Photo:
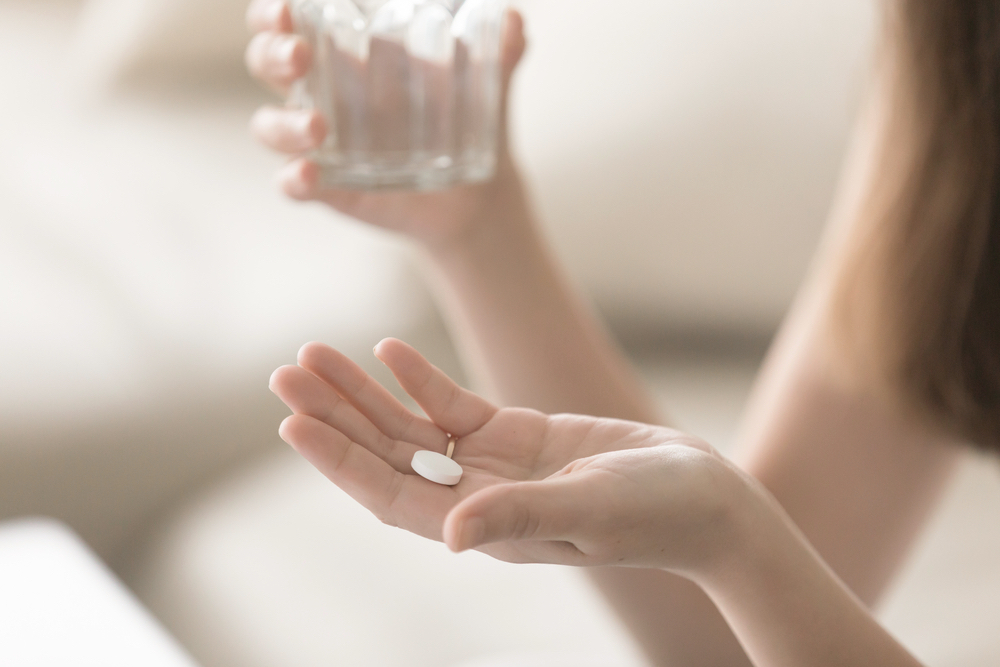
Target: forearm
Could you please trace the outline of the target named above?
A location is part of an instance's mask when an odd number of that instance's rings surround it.
[[[444,310],[458,336],[458,343],[472,370],[502,404],[528,406],[548,412],[567,412],[615,417],[655,424],[663,420],[640,379],[584,302],[575,293],[536,226],[523,190],[511,173],[502,177],[512,179],[493,211],[503,218],[486,221],[477,237],[429,253],[429,264]],[[614,606],[655,664],[739,667],[750,663],[715,607],[698,587],[678,576],[655,570],[592,568],[591,577]]]
[[[524,191],[512,169],[500,175],[506,181],[490,214],[495,219],[483,220],[474,235],[443,249],[430,250],[430,266],[444,310],[458,336],[458,344],[475,374],[500,403],[532,407],[549,413],[570,412],[656,423],[662,420],[645,386],[592,312],[574,290],[535,223]]]
[[[646,569],[607,567],[588,570],[592,579],[613,606],[643,648],[652,665],[668,667],[750,667],[751,663],[723,617],[703,590],[689,580],[665,571]]]
[[[776,502],[769,498],[764,515],[743,528],[742,548],[732,550],[730,558],[711,567],[710,571],[694,577],[720,609],[756,667],[844,667],[860,665],[879,665],[885,667],[918,667],[918,661],[880,626],[865,607],[823,562]]]

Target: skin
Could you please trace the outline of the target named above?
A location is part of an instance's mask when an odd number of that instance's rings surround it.
[[[320,343],[307,344],[300,352],[298,365],[279,368],[271,377],[270,388],[295,411],[279,428],[283,438],[383,521],[431,539],[442,540],[456,551],[477,547],[499,559],[512,562],[542,562],[584,566],[619,565],[685,569],[720,557],[711,551],[724,541],[706,538],[703,527],[737,521],[721,498],[744,493],[750,481],[706,442],[669,428],[619,420],[572,415],[550,415],[524,408],[499,408],[459,386],[405,343],[387,338],[374,350],[430,419],[412,414],[347,357]],[[457,437],[454,459],[463,467],[463,479],[453,487],[438,485],[415,474],[409,465],[414,453],[422,448],[443,453],[450,433]]]
[[[259,141],[291,157],[278,179],[285,192],[296,199],[321,201],[348,215],[410,237],[427,253],[429,273],[469,366],[497,404],[529,406],[535,410],[500,408],[452,384],[400,341],[384,341],[375,351],[430,417],[428,421],[410,414],[341,354],[315,343],[303,348],[298,365],[277,370],[271,386],[295,413],[281,425],[281,436],[382,520],[446,542],[452,549],[477,548],[500,558],[592,566],[588,570],[656,665],[915,665],[914,659],[882,630],[868,610],[890,582],[947,481],[961,450],[948,437],[841,371],[845,365],[829,335],[829,303],[849,241],[871,224],[862,202],[874,186],[888,108],[887,86],[877,84],[869,110],[861,119],[829,229],[812,271],[769,354],[749,403],[735,462],[729,462],[700,441],[666,427],[638,377],[572,287],[542,238],[503,133],[500,166],[493,182],[432,193],[323,191],[316,186],[316,167],[300,155],[322,142],[326,127],[312,112],[274,107],[259,110],[250,126]],[[309,68],[309,48],[292,34],[287,6],[273,0],[253,3],[247,15],[255,36],[246,53],[249,70],[280,92]],[[444,452],[448,432],[460,436],[456,457],[467,473],[456,488],[439,487],[409,472],[406,459],[418,447]],[[503,45],[504,96],[525,45],[520,16],[509,14]]]
[[[281,367],[271,376],[270,387],[295,413],[281,424],[280,436],[334,482],[384,522],[448,544],[455,551],[474,548],[506,562],[642,568],[684,576],[705,591],[718,606],[757,665],[854,665],[862,661],[901,666],[919,664],[873,620],[861,603],[826,566],[764,487],[701,440],[668,428],[608,418],[547,414],[524,408],[500,408],[460,387],[403,342],[386,338],[374,350],[428,417],[412,414],[350,359],[322,343],[309,343],[299,352],[298,365]],[[456,486],[440,486],[415,474],[408,463],[419,449],[443,452],[450,434],[457,437],[455,459],[465,470]]]

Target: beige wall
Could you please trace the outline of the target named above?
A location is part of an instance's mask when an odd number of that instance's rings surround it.
[[[866,86],[876,4],[870,0],[688,0],[627,2],[538,0],[527,3],[530,50],[518,85],[514,118],[518,147],[533,178],[537,195],[561,252],[608,313],[647,326],[772,329],[784,311],[803,272],[823,224],[855,110]]]
[[[624,3],[602,0],[521,0],[515,3],[526,15],[530,47],[517,82],[513,113],[516,143],[559,251],[608,314],[627,324],[688,330],[696,328],[770,330],[776,325],[804,271],[825,218],[853,116],[867,81],[875,8],[873,0],[642,0]],[[82,82],[92,87],[168,74],[174,78],[214,76],[238,77],[245,32],[242,23],[244,0],[87,0],[78,29],[75,64]]]

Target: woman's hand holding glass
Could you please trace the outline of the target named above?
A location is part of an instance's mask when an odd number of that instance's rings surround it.
[[[376,355],[389,367],[405,391],[422,407],[429,418],[414,415],[354,363],[330,347],[314,342],[301,348],[298,365],[279,368],[271,378],[271,388],[295,413],[281,424],[280,435],[331,480],[386,523],[447,544],[453,551],[475,548],[504,561],[656,567],[688,574],[713,565],[730,552],[743,527],[755,485],[704,441],[670,429],[625,421],[570,415],[547,415],[531,410],[496,407],[475,394],[461,388],[405,343],[389,338],[376,347]],[[414,453],[422,448],[444,453],[450,434],[458,437],[454,458],[465,470],[461,481],[452,488],[421,479],[409,466]]]
[[[523,22],[518,12],[509,11],[504,26],[502,57],[502,106],[497,172],[492,181],[431,192],[393,191],[369,191],[323,188],[319,182],[319,167],[304,155],[323,144],[328,128],[318,111],[268,105],[258,110],[251,122],[252,133],[262,143],[292,158],[279,174],[280,184],[287,195],[300,200],[318,200],[347,215],[380,227],[404,233],[434,249],[446,248],[476,234],[483,225],[502,224],[510,211],[521,211],[523,192],[507,149],[506,112],[507,94],[512,74],[524,51]],[[305,75],[311,64],[312,54],[306,41],[294,34],[291,14],[287,0],[255,0],[247,11],[248,24],[255,34],[246,51],[247,66],[254,76],[282,94],[286,94],[294,82]]]

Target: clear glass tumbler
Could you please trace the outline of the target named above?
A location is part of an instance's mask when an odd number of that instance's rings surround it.
[[[322,112],[329,130],[325,143],[311,156],[321,167],[324,186],[372,189],[383,188],[434,189],[491,178],[495,170],[500,109],[500,47],[505,0],[292,0],[295,28],[313,48],[313,67],[293,92],[293,103]]]

